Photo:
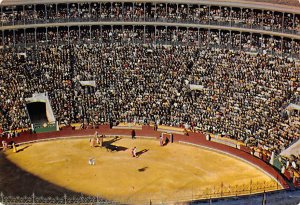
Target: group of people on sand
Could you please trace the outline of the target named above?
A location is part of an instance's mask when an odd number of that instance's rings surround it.
[[[102,147],[103,145],[103,140],[105,137],[105,135],[99,135],[99,134],[96,130],[94,137],[92,138],[90,138],[90,147],[98,147],[96,146]]]
[[[103,140],[105,137],[105,135],[101,135],[96,131],[93,138],[90,138],[90,147],[98,147],[96,146],[102,147],[103,145]],[[161,133],[160,138],[160,146],[164,146],[166,144],[170,141],[173,142],[173,134],[170,134],[170,138],[166,137],[164,137]],[[138,157],[137,148],[135,145],[131,150],[131,153],[132,157]],[[93,158],[89,158],[88,162],[90,166],[91,165],[95,165],[95,159]],[[131,135],[132,133],[132,139],[135,139],[136,137],[135,130],[132,130]],[[141,152],[145,151],[146,150],[142,150]],[[147,149],[146,151],[148,151]]]
[[[163,133],[160,135],[160,140],[159,138],[160,142],[160,146],[164,146],[168,144],[169,142],[173,143],[173,140],[174,138],[172,133],[166,133],[170,136],[169,137],[165,137]]]
[[[9,147],[8,143],[4,140],[3,139],[1,143],[2,145],[2,151],[5,152]],[[15,142],[12,142],[10,147],[12,148],[14,153],[17,153],[18,151],[17,147]]]

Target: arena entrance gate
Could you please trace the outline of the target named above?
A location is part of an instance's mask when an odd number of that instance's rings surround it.
[[[26,98],[26,102],[27,102],[26,106],[28,113],[28,115],[31,121],[31,129],[37,133],[54,131],[58,130],[58,125],[54,117],[54,116],[50,102],[46,93],[37,93],[39,94],[35,94],[30,98]]]

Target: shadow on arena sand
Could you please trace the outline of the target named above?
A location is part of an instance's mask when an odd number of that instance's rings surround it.
[[[30,196],[34,193],[37,196],[63,196],[64,194],[73,196],[74,195],[78,195],[87,196],[80,193],[75,192],[56,185],[42,179],[32,174],[25,171],[7,159],[6,159],[4,154],[0,151],[0,193],[2,192],[6,196]]]

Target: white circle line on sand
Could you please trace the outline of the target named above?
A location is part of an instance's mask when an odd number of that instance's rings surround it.
[[[205,146],[192,143],[188,142],[180,141],[177,142],[179,143],[194,146],[202,148],[213,151],[227,155],[238,159],[249,164],[254,167],[258,169],[270,177],[274,180],[279,184],[280,184],[281,188],[279,189],[278,187],[278,190],[283,189],[283,186],[280,181],[276,179],[276,178],[266,171],[259,166],[245,159],[233,154],[227,152],[222,150],[210,147]]]

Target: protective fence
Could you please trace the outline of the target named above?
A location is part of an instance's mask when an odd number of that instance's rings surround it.
[[[164,196],[164,189],[160,190],[160,194],[154,196],[149,193],[149,198],[141,197],[129,197],[121,202],[108,201],[100,197],[93,196],[75,195],[71,196],[66,194],[59,196],[36,196],[34,193],[30,196],[7,196],[2,193],[0,195],[0,202],[3,204],[48,204],[93,204],[97,205],[104,204],[158,204],[181,203],[201,203],[201,201],[205,201],[210,200],[231,197],[236,197],[255,194],[278,190],[282,189],[281,186],[274,181],[254,182],[252,180],[248,183],[237,185],[226,185],[222,183],[218,186],[208,187],[204,189],[195,187],[195,189],[175,192],[170,196]]]
[[[86,196],[80,195],[82,196],[68,196],[65,194],[62,196],[35,196],[37,195],[33,194],[30,196],[7,196],[2,193],[0,195],[1,203],[4,204],[20,204],[18,205],[25,204],[29,204],[27,205],[33,204],[37,205],[42,204],[95,204],[99,205],[102,204],[116,204],[118,203],[111,202],[99,197]]]

